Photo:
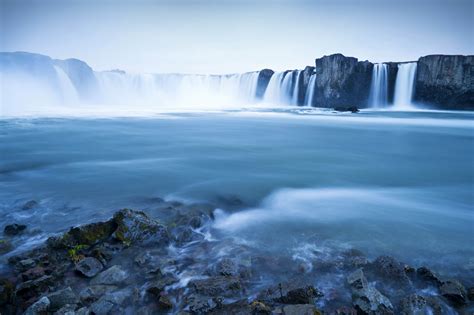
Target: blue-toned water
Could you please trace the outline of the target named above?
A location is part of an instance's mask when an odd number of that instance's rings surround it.
[[[470,112],[397,112],[367,111],[357,114],[338,114],[302,108],[290,110],[238,111],[195,113],[168,113],[145,118],[29,118],[0,120],[0,216],[3,223],[17,222],[26,223],[33,232],[15,242],[24,249],[42,240],[51,233],[61,232],[71,226],[108,217],[118,208],[127,207],[147,208],[156,196],[172,200],[208,202],[218,205],[214,233],[233,236],[254,246],[259,246],[304,259],[304,248],[309,244],[333,248],[357,247],[370,255],[389,254],[415,265],[426,264],[444,273],[462,273],[466,278],[474,275],[474,250],[473,245],[474,205],[474,114]],[[39,204],[29,209],[21,209],[28,200],[36,200]]]

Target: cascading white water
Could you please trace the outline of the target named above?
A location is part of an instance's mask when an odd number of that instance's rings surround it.
[[[61,95],[63,99],[63,102],[69,104],[74,104],[78,102],[79,101],[79,97],[77,92],[69,77],[68,76],[61,67],[54,65],[54,68],[56,72],[56,74],[58,78],[60,91],[62,95]]]
[[[404,63],[398,65],[398,71],[395,84],[394,100],[393,109],[396,110],[410,110],[415,108],[413,104],[413,97],[414,93],[415,79],[417,65],[416,61],[411,63]]]
[[[263,100],[265,103],[277,105],[286,105],[291,104],[292,100],[292,86],[293,72],[289,71],[285,72],[278,72],[273,74],[269,82],[266,90],[264,96]]]
[[[227,75],[149,74],[130,74],[116,71],[96,72],[102,102],[116,104],[129,104],[165,107],[174,107],[211,108],[250,104],[256,101],[256,94],[259,72]]]
[[[303,70],[297,70],[296,73],[296,79],[294,87],[292,93],[292,102],[290,102],[294,105],[298,105],[299,88],[300,78],[302,71]]]
[[[305,96],[304,106],[312,106],[316,88],[316,74],[312,74],[308,83],[308,85]]]
[[[369,106],[373,108],[382,108],[387,106],[388,102],[388,64],[378,63],[380,64],[375,64],[373,69],[371,85],[369,99]]]

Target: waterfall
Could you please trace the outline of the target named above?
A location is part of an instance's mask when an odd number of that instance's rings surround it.
[[[293,75],[293,71],[282,72],[274,73],[271,78],[269,82],[263,98],[264,102],[269,104],[278,105],[284,105],[291,104],[293,91],[292,89]]]
[[[415,108],[412,102],[414,93],[415,77],[416,73],[417,63],[413,62],[411,63],[404,63],[398,65],[398,71],[395,84],[394,100],[393,109],[400,110],[409,110]]]
[[[298,105],[299,97],[299,86],[302,70],[296,70],[296,79],[295,84],[293,88],[292,95],[292,100],[291,104],[294,105]]]
[[[247,105],[256,102],[256,92],[259,72],[252,72],[240,74],[222,75],[162,74],[130,74],[119,71],[96,72],[102,102],[116,104],[127,104],[167,107],[187,107],[218,108],[235,105]]]
[[[388,103],[388,65],[383,63],[379,64],[375,64],[373,69],[371,85],[369,99],[369,107],[375,108],[386,107]]]
[[[313,104],[313,100],[315,95],[316,85],[316,74],[312,74],[310,77],[308,85],[306,92],[304,103],[304,106],[312,106]]]
[[[60,91],[63,101],[64,102],[70,104],[74,104],[78,102],[79,101],[79,97],[77,92],[69,77],[68,76],[61,67],[54,65],[54,68],[59,81],[59,85]]]

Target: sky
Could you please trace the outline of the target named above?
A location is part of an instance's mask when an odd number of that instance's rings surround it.
[[[232,73],[270,68],[275,70],[298,69],[314,64],[314,59],[334,52],[374,62],[415,60],[424,55],[433,54],[474,54],[474,0],[315,0],[311,1],[297,0],[210,0],[138,1],[107,0],[0,0],[0,51],[25,51],[45,54],[57,59],[77,58],[85,61],[96,70],[122,69],[133,72],[161,73],[166,72],[193,73]]]

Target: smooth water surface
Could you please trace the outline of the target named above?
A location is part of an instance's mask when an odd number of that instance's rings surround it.
[[[320,114],[304,108],[293,112],[281,111],[251,112],[178,113],[146,118],[67,118],[0,119],[0,214],[2,223],[25,222],[32,229],[42,230],[20,239],[24,249],[50,234],[65,230],[70,226],[106,218],[119,208],[128,207],[146,208],[155,197],[192,202],[208,202],[218,205],[213,233],[233,237],[249,244],[304,259],[304,250],[308,244],[328,248],[356,247],[370,255],[391,254],[409,263],[430,265],[445,273],[474,274],[473,226],[474,134],[474,113],[430,112],[364,112],[357,114]],[[23,205],[30,200],[39,201],[38,207],[22,210]]]

